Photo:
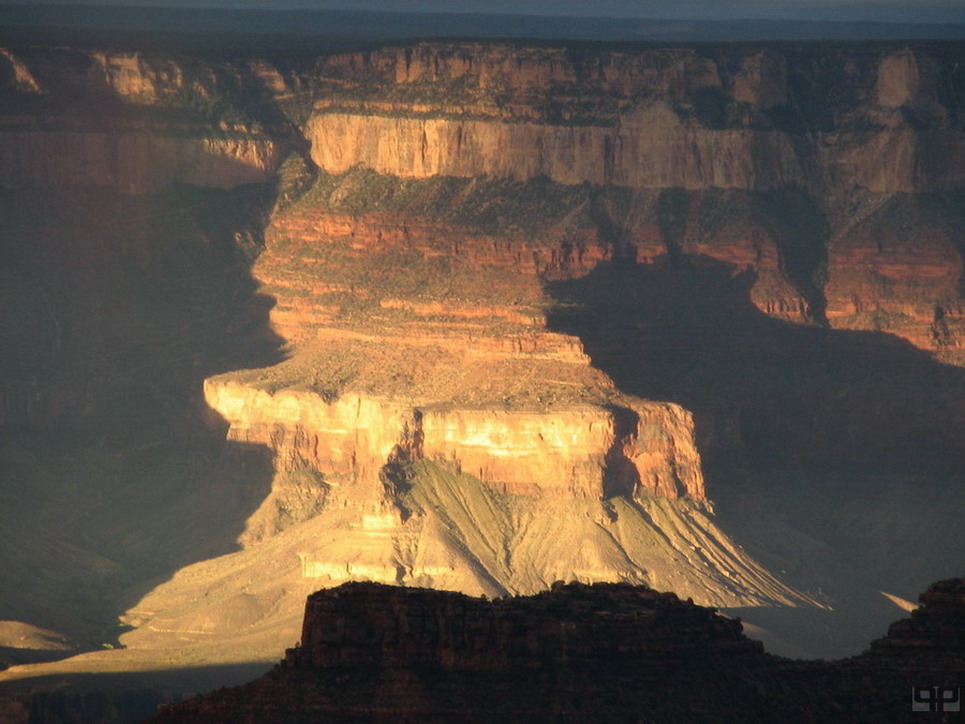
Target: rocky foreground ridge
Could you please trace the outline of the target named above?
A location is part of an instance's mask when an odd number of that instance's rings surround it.
[[[155,721],[492,721],[517,721],[563,717],[577,721],[884,721],[913,720],[913,687],[922,687],[924,700],[930,700],[933,686],[957,694],[965,667],[965,580],[954,579],[934,583],[921,597],[922,607],[895,625],[863,655],[843,661],[794,662],[765,654],[759,644],[742,636],[740,622],[667,594],[625,585],[561,585],[536,596],[487,601],[451,593],[354,583],[315,593],[308,600],[301,643],[273,671],[253,683],[166,707]]]

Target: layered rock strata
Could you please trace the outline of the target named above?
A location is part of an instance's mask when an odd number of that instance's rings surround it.
[[[960,373],[938,362],[962,361],[962,149],[960,44],[666,48],[585,46],[559,47],[470,42],[416,44],[314,58],[224,59],[68,49],[14,48],[0,52],[0,176],[5,264],[0,266],[1,342],[0,423],[5,429],[89,431],[92,449],[111,444],[104,427],[123,428],[123,454],[96,457],[102,502],[90,516],[74,458],[61,452],[51,476],[15,445],[4,449],[19,497],[6,534],[71,573],[56,585],[24,556],[16,565],[64,591],[79,577],[102,582],[129,565],[168,580],[128,612],[130,646],[147,650],[160,638],[227,643],[242,630],[281,637],[306,588],[357,579],[451,588],[492,596],[540,590],[555,580],[646,582],[719,605],[820,603],[776,580],[716,524],[702,465],[710,453],[741,466],[831,465],[852,472],[874,464],[946,472],[961,458],[964,424]],[[17,513],[38,508],[23,491],[42,490],[98,555],[46,544]],[[225,475],[211,448],[176,456],[186,440],[225,436],[242,469]],[[216,536],[205,531],[211,499],[226,510]],[[203,388],[212,429],[201,433],[194,405]],[[131,560],[113,561],[114,537],[130,543]],[[17,613],[59,596],[18,597]],[[183,481],[184,496],[164,494],[173,480]],[[114,509],[118,498],[133,512],[128,523]],[[246,351],[260,343],[273,353],[257,358]]]
[[[348,394],[330,402],[316,394],[286,390],[273,393],[234,383],[208,380],[205,399],[231,423],[229,438],[240,442],[272,445],[282,460],[305,462],[324,474],[376,485],[379,471],[395,458],[443,461],[490,484],[503,492],[555,497],[599,499],[616,493],[685,496],[699,501],[705,497],[699,456],[693,443],[692,420],[685,410],[669,403],[642,403],[638,409],[572,408],[555,412],[407,406],[398,401]]]
[[[961,298],[943,278],[960,279],[962,245],[956,208],[961,205],[963,142],[954,86],[960,85],[941,48],[883,47],[859,58],[852,51],[829,47],[821,62],[797,49],[700,53],[686,49],[644,50],[636,53],[544,51],[514,49],[511,64],[503,48],[488,46],[420,46],[333,58],[326,67],[331,96],[320,101],[306,127],[315,163],[326,172],[340,174],[357,165],[405,178],[492,176],[524,180],[543,176],[562,184],[586,183],[635,189],[684,189],[699,197],[707,188],[761,192],[804,188],[814,210],[782,208],[780,214],[798,230],[804,254],[781,244],[788,237],[759,213],[684,248],[745,268],[749,250],[762,274],[753,299],[765,313],[796,320],[825,318],[835,328],[891,331],[951,362],[960,359]],[[908,253],[917,255],[914,264],[900,261]],[[944,271],[931,272],[933,258]]]
[[[831,50],[820,68],[807,53],[745,50],[700,52],[690,49],[645,49],[634,53],[525,49],[507,45],[423,45],[342,56],[325,63],[325,80],[335,97],[324,100],[307,126],[314,160],[323,169],[338,174],[359,163],[388,174],[419,177],[488,175],[521,179],[543,175],[562,183],[612,184],[640,188],[725,188],[762,189],[800,186],[858,187],[887,193],[961,188],[962,174],[949,165],[946,151],[959,158],[963,143],[944,96],[950,68],[934,55],[922,57],[905,48],[882,49],[858,63],[849,51]],[[809,109],[795,107],[819,86],[834,88],[833,100]],[[907,111],[928,119],[926,128],[912,126]],[[801,115],[793,122],[818,125],[801,129],[775,108]],[[886,164],[871,162],[884,154]]]

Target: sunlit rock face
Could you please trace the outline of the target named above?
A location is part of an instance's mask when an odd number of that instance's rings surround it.
[[[303,574],[336,581],[369,576],[385,581],[450,581],[451,552],[412,564],[393,552],[406,525],[419,526],[425,511],[406,508],[407,467],[419,460],[480,481],[495,494],[542,500],[605,501],[614,497],[704,500],[707,496],[698,444],[729,455],[760,434],[785,455],[839,457],[877,437],[883,416],[829,427],[818,422],[841,393],[817,388],[796,420],[775,406],[745,408],[737,388],[710,393],[731,400],[707,402],[682,388],[673,399],[697,399],[703,426],[699,431],[687,406],[637,397],[650,376],[632,350],[673,349],[685,343],[668,325],[706,324],[703,314],[631,285],[668,284],[685,268],[748,295],[738,300],[722,287],[720,305],[739,305],[728,320],[766,356],[789,344],[765,317],[807,327],[867,328],[857,314],[842,311],[844,288],[875,305],[894,304],[910,287],[882,296],[861,280],[888,266],[879,248],[875,261],[846,253],[871,226],[876,202],[882,219],[895,219],[896,192],[957,188],[938,159],[921,150],[937,138],[960,139],[957,122],[934,89],[950,77],[940,57],[922,59],[931,81],[914,80],[905,54],[883,49],[861,59],[838,50],[824,69],[807,52],[748,49],[702,55],[689,50],[563,52],[506,46],[421,44],[325,58],[301,85],[318,89],[304,126],[308,158],[287,161],[290,177],[317,175],[311,188],[278,209],[265,230],[266,248],[252,269],[273,301],[272,328],[290,342],[289,359],[269,371],[233,373],[207,381],[206,400],[229,423],[229,438],[271,446],[281,470],[310,469],[328,481],[325,506],[365,509],[354,526],[373,552],[342,565],[332,551],[300,553]],[[932,206],[913,224],[916,248],[928,249],[908,275],[937,280],[923,260],[959,254],[948,240],[949,210]],[[566,327],[567,304],[606,308],[595,321],[601,339]],[[596,580],[628,576],[606,556],[566,574]],[[948,356],[955,334],[936,342],[928,329],[900,333],[925,348]],[[934,300],[950,295],[945,281],[928,288],[916,303],[934,316]],[[908,103],[932,114],[926,128],[905,128]],[[528,590],[514,570],[496,571],[488,572],[509,589]],[[303,494],[283,483],[273,494],[278,506]],[[833,88],[832,100],[813,108],[816,84]],[[475,577],[455,585],[486,592],[492,584]],[[943,319],[954,326],[954,303],[943,302]],[[587,290],[570,300],[555,289]],[[699,326],[694,333],[710,340],[716,331]],[[635,283],[623,270],[647,269]],[[943,279],[959,278],[947,260]],[[887,146],[887,161],[870,160]]]
[[[366,482],[371,488],[364,497],[379,499],[378,472],[395,457],[436,459],[486,482],[502,492],[564,498],[599,499],[615,493],[650,493],[672,498],[684,496],[699,500],[705,496],[699,456],[693,441],[692,420],[685,410],[670,403],[640,403],[639,408],[610,410],[587,406],[554,412],[526,410],[462,409],[439,405],[407,406],[400,402],[352,394],[330,401],[307,391],[283,390],[272,392],[215,378],[206,383],[206,401],[230,423],[229,438],[236,441],[269,445],[276,449],[281,463],[306,462],[320,472]]]
[[[545,125],[521,120],[508,124],[498,118],[488,121],[327,113],[317,116],[308,128],[313,160],[322,168],[337,175],[360,163],[381,173],[422,178],[435,175],[466,177],[481,175],[525,179],[543,175],[562,184],[613,184],[641,188],[769,188],[800,184],[804,181],[786,137],[770,132],[755,133],[742,130],[716,131],[682,121],[664,102],[620,116],[617,130],[609,127]],[[765,162],[755,166],[755,155]]]

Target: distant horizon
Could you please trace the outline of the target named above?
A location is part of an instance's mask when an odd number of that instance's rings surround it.
[[[914,24],[965,24],[965,0],[853,0],[842,2],[830,0],[599,0],[589,6],[581,0],[440,0],[203,0],[196,2],[183,0],[0,0],[0,6],[86,6],[178,9],[207,9],[280,11],[337,10],[446,15],[522,15],[551,17],[713,21],[719,20],[905,23]]]
[[[829,6],[824,0],[777,0],[765,7],[757,0],[683,0],[676,4],[663,0],[643,4],[622,0],[601,0],[591,8],[571,0],[534,0],[510,5],[507,0],[493,0],[483,9],[480,0],[459,0],[443,7],[438,0],[358,0],[352,3],[345,0],[207,0],[188,6],[184,0],[42,0],[32,3],[0,0],[0,33],[10,38],[45,32],[57,34],[62,43],[85,33],[115,42],[145,42],[144,34],[161,33],[165,38],[205,44],[215,37],[219,46],[243,45],[247,36],[281,49],[298,43],[310,50],[313,43],[324,40],[328,48],[347,48],[369,43],[398,42],[430,38],[522,39],[540,41],[648,42],[893,41],[941,40],[959,42],[965,39],[965,13],[950,13],[948,0],[922,0],[908,18],[909,7],[885,0]]]

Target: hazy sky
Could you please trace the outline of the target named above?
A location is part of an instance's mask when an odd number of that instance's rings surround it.
[[[965,0],[193,0],[18,0],[0,0],[0,4],[79,4],[202,7],[305,9],[374,9],[422,12],[468,12],[685,19],[752,19],[855,20],[887,22],[946,23],[965,23]]]

